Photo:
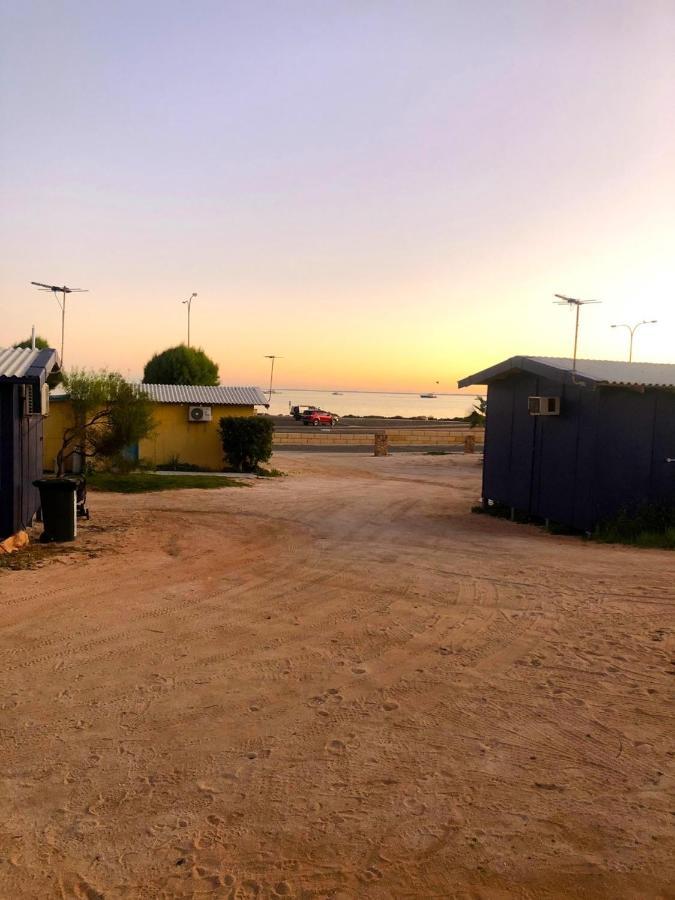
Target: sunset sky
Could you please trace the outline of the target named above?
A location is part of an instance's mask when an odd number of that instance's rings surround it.
[[[455,390],[457,379],[516,353],[567,356],[571,353],[573,317],[552,303],[555,291],[604,301],[584,310],[579,356],[624,359],[628,333],[609,324],[658,318],[636,336],[635,359],[675,363],[675,3],[671,0],[568,2],[480,2],[368,0],[337,2],[116,1],[0,0],[1,346],[28,336],[32,324],[57,347],[60,340],[59,310],[53,298],[30,287],[31,279],[88,288],[90,293],[71,296],[66,337],[66,365],[113,368],[135,378],[151,354],[186,338],[186,313],[180,301],[195,290],[192,336],[219,364],[223,383],[266,383],[269,353],[279,354],[278,386],[423,390]]]

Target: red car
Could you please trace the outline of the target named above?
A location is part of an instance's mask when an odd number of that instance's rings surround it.
[[[339,421],[339,417],[332,413],[318,409],[313,409],[305,412],[302,416],[303,425],[324,426],[331,426],[331,427]]]

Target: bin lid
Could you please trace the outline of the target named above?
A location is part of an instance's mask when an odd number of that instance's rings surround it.
[[[41,490],[65,492],[77,490],[77,481],[69,478],[44,478],[33,481],[33,484]]]

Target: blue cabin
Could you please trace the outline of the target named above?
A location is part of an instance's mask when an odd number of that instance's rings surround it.
[[[517,356],[459,381],[459,386],[488,385],[483,483],[483,497],[524,514],[587,531],[620,512],[646,505],[675,506],[675,365],[609,361]]]
[[[0,541],[31,525],[40,507],[39,494],[32,482],[43,474],[42,454],[43,418],[48,412],[48,393],[47,377],[57,365],[57,354],[55,350],[9,348],[0,350]]]

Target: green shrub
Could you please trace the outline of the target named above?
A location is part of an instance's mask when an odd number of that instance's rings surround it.
[[[615,517],[600,524],[593,535],[594,539],[602,542],[631,544],[643,547],[658,547],[668,549],[675,549],[675,507],[658,505],[645,505],[637,509],[620,511]]]
[[[245,417],[225,417],[220,419],[219,431],[225,457],[230,466],[240,472],[254,472],[260,464],[269,460],[272,454],[272,445],[274,426],[273,420],[267,417],[249,416]]]

